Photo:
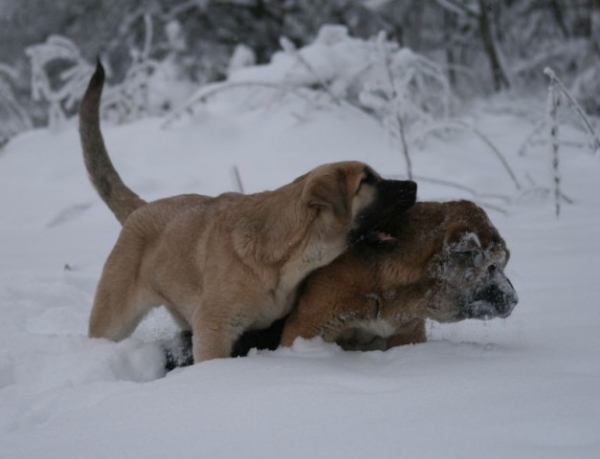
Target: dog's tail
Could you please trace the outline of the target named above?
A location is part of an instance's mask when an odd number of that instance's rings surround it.
[[[97,66],[86,91],[81,104],[79,130],[86,168],[91,182],[102,199],[113,213],[122,226],[128,217],[135,209],[147,203],[124,184],[114,167],[108,155],[100,128],[100,100],[105,78],[104,68],[98,59]]]

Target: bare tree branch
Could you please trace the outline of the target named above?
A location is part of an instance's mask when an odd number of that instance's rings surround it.
[[[479,19],[479,13],[476,9],[472,8],[467,4],[461,3],[455,0],[436,0],[437,4],[446,10],[459,15],[466,15],[474,19]]]

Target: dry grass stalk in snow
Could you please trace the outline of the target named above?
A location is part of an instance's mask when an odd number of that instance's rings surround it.
[[[555,208],[557,219],[560,215],[561,206],[561,179],[559,167],[559,160],[558,123],[558,111],[561,100],[560,94],[557,90],[557,80],[555,76],[551,76],[548,98],[548,113],[550,121],[550,133],[551,145],[552,165],[554,186]]]

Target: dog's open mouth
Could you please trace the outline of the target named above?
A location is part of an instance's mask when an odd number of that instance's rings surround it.
[[[396,238],[391,235],[391,234],[379,231],[375,233],[376,234],[379,242],[392,242],[397,240]]]
[[[373,230],[367,232],[360,236],[359,241],[363,241],[367,243],[391,243],[396,241],[396,238],[390,234],[386,232]]]
[[[349,236],[350,246],[361,242],[371,246],[389,248],[396,239],[392,234],[396,234],[398,216],[410,208],[415,202],[416,198],[417,184],[411,181],[381,180],[377,185],[377,198],[374,202],[355,217],[354,227]]]

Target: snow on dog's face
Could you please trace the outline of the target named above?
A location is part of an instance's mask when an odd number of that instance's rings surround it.
[[[466,319],[478,319],[485,320],[498,317],[505,318],[510,315],[518,301],[518,295],[504,272],[510,254],[504,241],[481,209],[473,208],[474,213],[468,216],[468,220],[474,220],[478,223],[472,226],[470,221],[453,222],[444,242],[442,251],[435,256],[431,267],[431,275],[437,279],[439,288],[432,296],[432,301],[428,310],[430,318],[440,322],[451,322]],[[477,228],[476,233],[472,228]]]

